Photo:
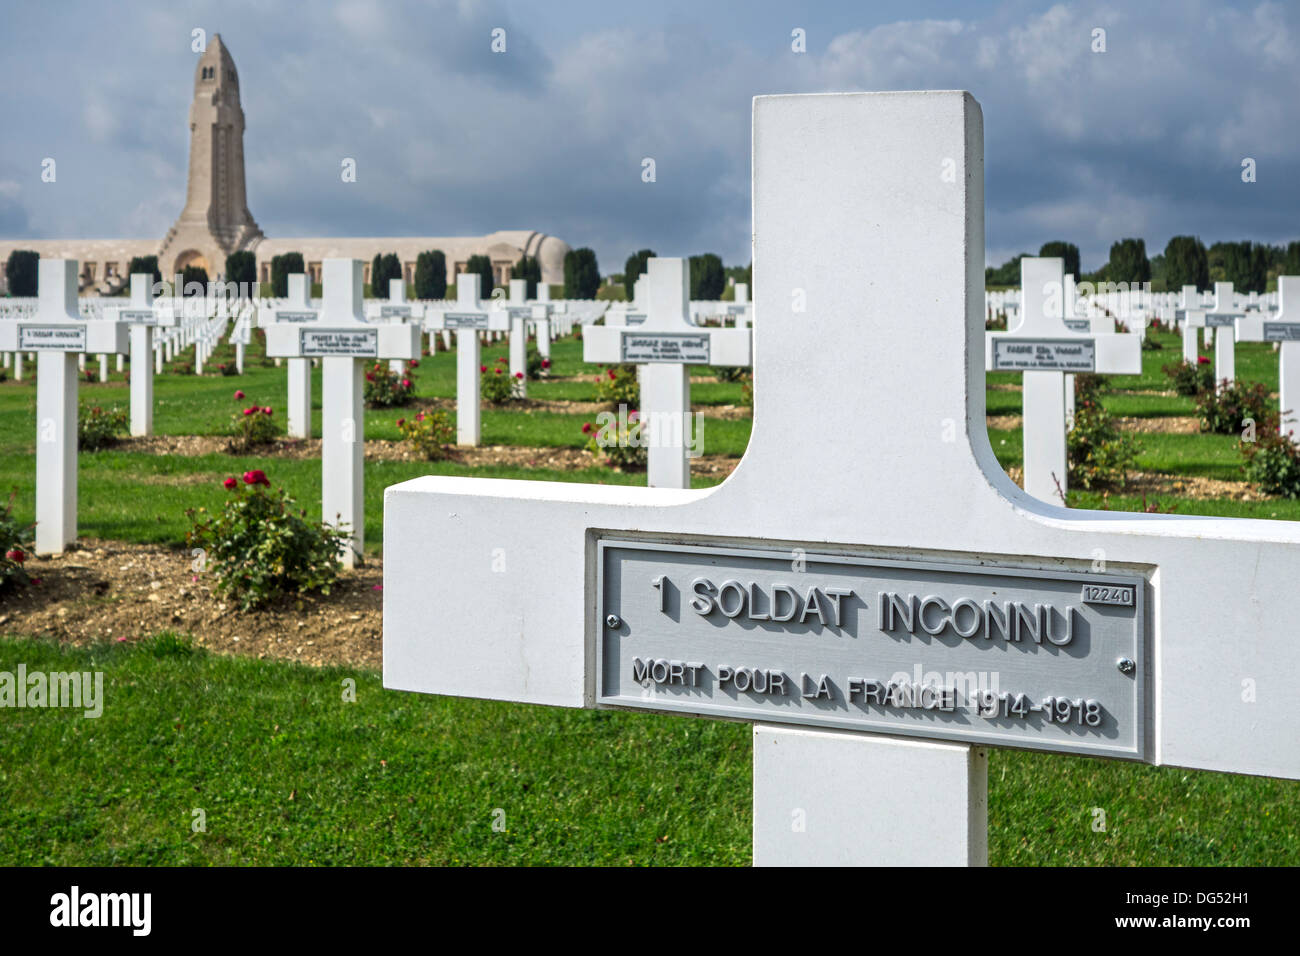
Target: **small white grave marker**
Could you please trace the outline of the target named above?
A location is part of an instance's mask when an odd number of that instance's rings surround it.
[[[1062,501],[1068,485],[1068,469],[1066,435],[1068,428],[1065,393],[1066,373],[1103,373],[1136,374],[1141,372],[1141,337],[1134,334],[1098,333],[1083,334],[1071,332],[1064,323],[1064,261],[1060,258],[1022,257],[1022,321],[1009,332],[986,332],[986,369],[996,371],[1022,371],[1024,490],[1041,500]]]
[[[311,437],[312,405],[312,359],[292,356],[287,361],[288,394],[287,399],[287,433],[289,437],[306,438]],[[288,296],[284,305],[269,311],[269,315],[263,313],[261,325],[265,328],[269,321],[295,324],[311,323],[318,320],[319,312],[311,306],[310,289],[307,273],[288,274]]]
[[[29,319],[0,322],[0,350],[37,352],[36,518],[35,547],[40,554],[60,553],[77,538],[78,386],[77,356],[88,353],[117,354],[128,350],[128,325],[107,319],[81,320],[78,311],[78,264],[76,260],[41,259],[38,264],[38,311]]]
[[[1215,354],[1215,372],[1216,388],[1226,381],[1230,385],[1235,379],[1235,321],[1245,316],[1243,311],[1235,309],[1233,301],[1233,284],[1229,282],[1215,282],[1215,304],[1212,308],[1187,311],[1187,324],[1192,330],[1193,339],[1198,328],[1205,328],[1207,336],[1213,335]],[[1186,335],[1183,345],[1186,352]],[[1196,357],[1186,360],[1196,362]]]
[[[483,309],[480,300],[481,275],[467,272],[457,275],[457,305],[452,309],[426,312],[425,326],[430,332],[456,330],[457,368],[457,444],[467,446],[477,446],[481,440],[480,388],[481,366],[480,332],[501,331],[510,327],[509,315],[504,311]]]
[[[413,358],[420,353],[420,327],[403,324],[367,324],[363,314],[363,265],[360,260],[326,259],[323,265],[323,307],[315,322],[272,322],[266,327],[267,355],[291,358],[322,358],[322,520],[351,531],[351,546],[343,556],[348,567],[364,552],[364,363],[383,358]]]
[[[634,436],[647,446],[648,486],[659,488],[689,488],[691,431],[689,365],[750,366],[750,331],[746,328],[697,327],[689,322],[689,270],[684,259],[652,258],[647,262],[647,273],[637,282],[646,281],[646,321],[633,327],[589,326],[584,336],[584,361],[591,363],[640,365],[639,435]]]
[[[1250,313],[1237,319],[1235,325],[1236,339],[1242,341],[1263,341],[1279,343],[1279,384],[1280,434],[1291,434],[1293,441],[1300,442],[1300,276],[1278,276],[1279,311],[1273,318],[1267,313]]]
[[[130,275],[130,307],[105,309],[105,318],[128,323],[130,328],[131,379],[130,384],[130,432],[134,437],[153,435],[153,378],[156,368],[153,337],[154,327],[172,320],[157,314],[153,302],[153,275],[148,273]]]

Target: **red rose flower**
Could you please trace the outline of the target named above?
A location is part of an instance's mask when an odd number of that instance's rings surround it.
[[[551,364],[549,359],[543,359],[541,365],[545,369],[549,369]]]
[[[243,410],[243,416],[249,416],[257,411],[257,407],[251,407]]]
[[[591,422],[586,422],[582,427],[582,434],[590,434],[593,427]]]
[[[419,422],[424,420],[424,416],[423,412],[419,412],[416,417],[416,421]]]
[[[498,368],[495,369],[495,373],[498,375],[502,375],[502,369],[498,367]]]
[[[610,380],[616,379],[616,374],[615,370],[611,369],[608,372],[608,376]]]
[[[411,381],[408,379],[403,379],[401,383],[404,388],[411,388]]]
[[[13,549],[6,552],[6,558],[20,564],[26,560],[26,554],[20,549]]]
[[[272,407],[267,406],[262,408],[262,411],[267,415],[272,415]]]
[[[228,477],[223,481],[223,485],[226,489],[231,490],[235,489],[237,487],[237,483],[236,479],[232,477]]]
[[[524,373],[520,371],[513,374],[516,379],[521,379],[524,377]]]
[[[253,485],[260,484],[270,487],[270,483],[265,474],[261,469],[256,470],[251,470],[244,473],[243,478],[245,484]]]
[[[415,368],[419,368],[419,360],[411,360],[408,367]]]
[[[399,428],[403,426],[405,422],[405,418],[399,418],[396,423]]]
[[[233,397],[237,400],[241,400],[245,397],[245,393],[241,390],[236,390]]]
[[[1198,364],[1209,364],[1209,359],[1204,356],[1198,356]]]
[[[484,374],[487,370],[487,366],[485,365],[481,365],[480,368],[480,372]]]

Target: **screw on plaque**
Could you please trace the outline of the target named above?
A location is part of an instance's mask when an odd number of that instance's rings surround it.
[[[620,618],[615,614],[612,613],[606,616],[605,622],[608,627],[613,628],[619,627],[621,623]]]
[[[1126,674],[1132,674],[1136,669],[1136,665],[1134,661],[1128,658],[1120,658],[1117,662],[1117,666],[1120,672]]]

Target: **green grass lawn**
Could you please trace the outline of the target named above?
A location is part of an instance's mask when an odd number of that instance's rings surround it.
[[[138,644],[71,648],[40,641],[0,639],[0,670],[103,670],[106,704],[97,720],[71,710],[6,710],[0,762],[0,864],[90,865],[487,864],[744,864],[750,861],[751,746],[749,725],[653,714],[571,710],[387,692],[374,672],[207,655],[168,635]],[[1299,783],[995,749],[989,769],[990,861],[995,864],[1300,865]],[[356,703],[343,701],[343,681],[354,679]],[[206,832],[192,832],[195,809],[204,811]],[[1096,808],[1105,812],[1106,831],[1093,831]]]

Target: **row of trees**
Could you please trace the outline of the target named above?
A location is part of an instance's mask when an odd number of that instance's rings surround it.
[[[567,252],[564,263],[566,296],[572,298],[595,298],[601,281],[595,252],[587,247]],[[414,277],[415,297],[421,299],[443,299],[448,289],[446,258],[442,250],[430,250],[417,255]],[[29,250],[13,250],[6,261],[5,271],[9,295],[16,297],[37,296],[39,252]],[[289,252],[271,257],[271,293],[279,298],[288,295],[288,275],[305,271],[304,256],[298,252]],[[390,279],[403,279],[403,269],[396,253],[376,254],[371,264],[372,295],[388,298]],[[239,251],[226,256],[224,275],[227,282],[254,284],[258,282],[256,256],[252,251]],[[534,298],[542,278],[540,263],[535,257],[524,256],[512,269],[512,277],[527,279],[529,297]],[[477,255],[468,260],[467,271],[481,275],[482,294],[489,296],[495,285],[495,276],[491,261],[487,256]],[[159,283],[162,277],[157,255],[131,258],[127,274],[149,274]],[[191,266],[183,270],[181,281],[207,283],[209,278],[203,267]]]
[[[1237,292],[1265,292],[1270,279],[1280,275],[1300,275],[1300,241],[1275,246],[1248,241],[1215,243],[1208,248],[1195,236],[1173,236],[1161,254],[1148,259],[1144,239],[1123,238],[1112,245],[1107,263],[1093,273],[1081,273],[1078,246],[1064,241],[1047,242],[1041,247],[1038,256],[1064,258],[1066,272],[1088,282],[1139,283],[1151,282],[1154,291],[1177,291],[1184,285],[1193,285],[1202,290],[1209,289],[1214,281],[1230,281]],[[986,268],[986,286],[1017,286],[1020,280],[1020,261],[1026,253],[1014,257],[1000,266]]]
[[[694,300],[717,300],[721,298],[729,278],[737,282],[750,282],[753,266],[724,268],[721,258],[712,252],[689,257],[690,297]],[[626,261],[622,280],[627,300],[633,300],[635,281],[647,271],[647,261],[657,254],[651,249],[642,249],[632,254]]]

